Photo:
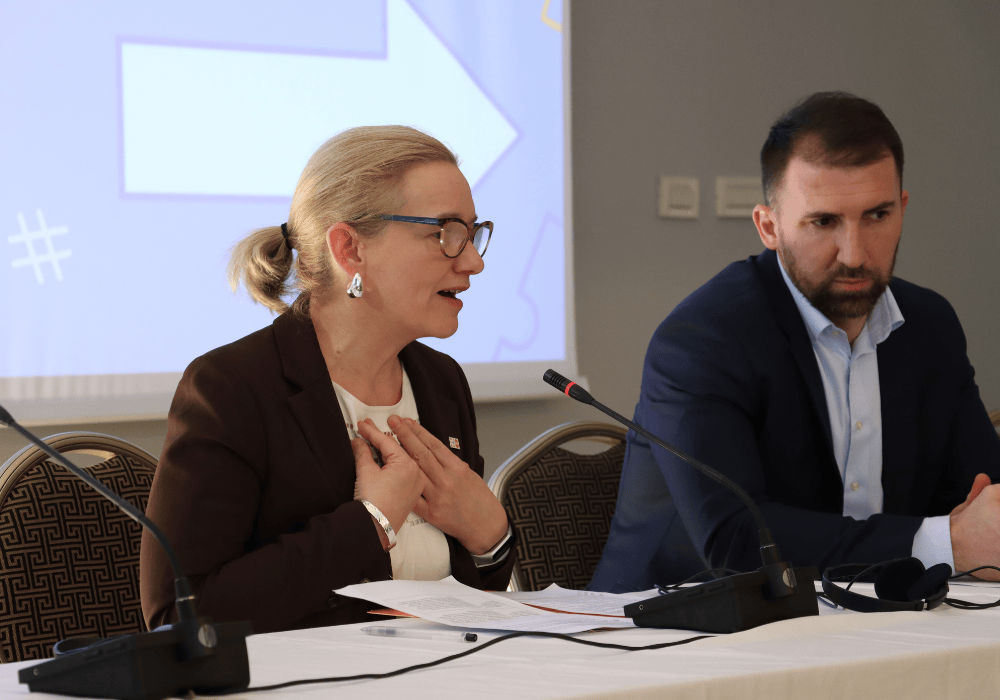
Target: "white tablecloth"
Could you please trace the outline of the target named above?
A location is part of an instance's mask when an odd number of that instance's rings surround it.
[[[821,605],[821,616],[784,621],[745,632],[655,651],[627,652],[593,648],[555,639],[525,638],[506,641],[466,658],[389,679],[303,686],[257,694],[248,693],[230,697],[265,698],[396,698],[410,700],[447,698],[521,700],[549,698],[671,698],[699,700],[737,698],[857,700],[861,698],[920,700],[1000,697],[1000,610],[965,611],[944,607],[934,611],[861,614],[830,610]],[[253,687],[296,679],[388,671],[463,651],[470,645],[454,642],[368,636],[358,631],[363,624],[253,636],[248,641]],[[637,646],[680,639],[696,634],[669,630],[637,629],[577,635],[589,639]],[[36,662],[0,665],[0,698],[29,697],[26,686],[17,685],[17,669]],[[1000,589],[954,586],[952,596],[984,602],[1000,598]],[[385,624],[442,629],[419,620],[391,620]],[[480,641],[499,635],[481,632]]]

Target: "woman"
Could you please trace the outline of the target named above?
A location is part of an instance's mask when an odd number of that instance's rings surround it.
[[[492,223],[478,223],[470,188],[451,152],[436,139],[408,127],[367,127],[348,130],[329,140],[310,159],[296,187],[287,224],[256,230],[235,247],[229,270],[234,289],[241,279],[254,299],[281,314],[271,326],[196,359],[184,373],[170,410],[167,437],[146,510],[175,547],[196,594],[199,612],[218,621],[249,620],[257,633],[364,621],[372,604],[332,593],[344,585],[391,578],[437,579],[450,575],[475,588],[504,589],[513,566],[513,534],[502,507],[483,482],[471,393],[457,362],[415,341],[418,337],[450,337],[458,328],[459,294],[481,270]],[[144,615],[150,628],[175,620],[173,574],[158,543],[143,535],[139,581]],[[283,300],[293,283],[300,293],[290,308]]]

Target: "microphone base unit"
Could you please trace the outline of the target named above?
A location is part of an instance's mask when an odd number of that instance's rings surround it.
[[[818,603],[813,582],[820,575],[816,567],[794,568],[795,578],[800,582],[793,594],[778,598],[770,598],[768,579],[763,570],[735,575],[685,588],[625,606],[624,612],[639,627],[679,629],[721,633],[739,632],[780,620],[818,615]]]
[[[245,637],[253,633],[248,622],[213,624],[217,642],[211,655],[190,659],[184,659],[183,631],[176,626],[167,626],[142,634],[112,637],[42,663],[19,670],[19,682],[28,685],[29,691],[78,696],[104,697],[125,700],[156,700],[193,691],[199,695],[246,689],[251,681]]]

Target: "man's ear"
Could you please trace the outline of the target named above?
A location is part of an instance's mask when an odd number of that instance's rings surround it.
[[[753,211],[753,219],[761,240],[767,249],[777,250],[778,246],[778,241],[776,233],[776,212],[770,206],[758,204]]]
[[[332,225],[326,232],[326,239],[328,248],[336,264],[350,275],[360,271],[362,261],[359,246],[360,237],[357,233],[348,223],[339,222]]]

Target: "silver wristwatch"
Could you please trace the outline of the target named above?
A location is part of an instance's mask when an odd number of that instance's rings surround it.
[[[512,526],[508,522],[508,528],[504,537],[492,548],[488,551],[482,554],[473,554],[472,557],[477,568],[486,568],[494,565],[504,560],[508,555],[514,543],[513,531]]]

